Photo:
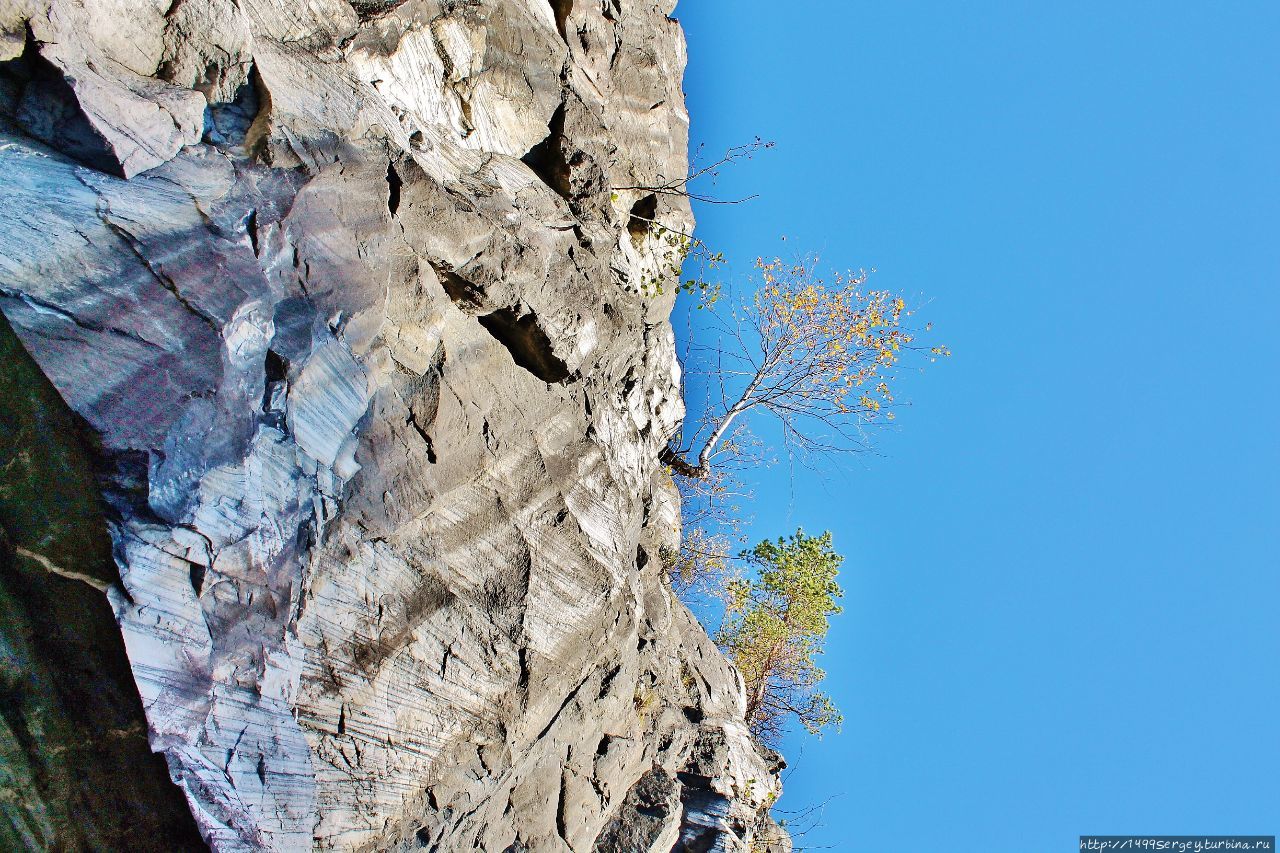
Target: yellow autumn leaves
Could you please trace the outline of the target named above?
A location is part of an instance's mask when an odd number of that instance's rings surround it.
[[[904,298],[886,290],[866,289],[867,271],[832,274],[829,282],[816,273],[816,259],[804,259],[795,263],[758,258],[754,263],[762,282],[752,301],[753,314],[769,364],[783,377],[787,393],[810,404],[826,403],[838,413],[869,421],[882,416],[890,420],[894,414],[886,409],[894,400],[889,383],[903,349],[914,349],[915,334],[903,327],[904,318],[910,315]],[[946,347],[932,347],[934,355],[950,355]]]

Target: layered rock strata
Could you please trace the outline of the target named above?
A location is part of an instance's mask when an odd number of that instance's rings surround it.
[[[687,172],[683,39],[669,2],[591,0],[8,0],[0,8],[0,306],[25,350],[6,354],[6,369],[29,354],[69,409],[79,448],[23,478],[70,477],[103,543],[77,552],[16,526],[5,509],[2,557],[42,584],[62,584],[101,623],[105,595],[118,622],[150,739],[192,815],[159,811],[145,843],[183,850],[198,832],[214,851],[269,850],[746,851],[778,790],[779,759],[749,738],[738,676],[667,587],[659,555],[678,538],[678,500],[656,457],[683,415],[667,296],[648,296],[643,282],[669,274],[671,247],[649,225],[691,229],[686,200],[649,190]],[[33,846],[94,847],[58,809],[56,784],[45,798],[6,797],[0,809]],[[107,674],[122,666],[117,639],[89,645]],[[136,802],[172,794],[139,767]],[[117,712],[142,727],[126,683]],[[81,817],[112,810],[89,795]]]

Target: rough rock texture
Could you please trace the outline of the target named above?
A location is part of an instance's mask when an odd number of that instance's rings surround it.
[[[123,636],[153,750],[161,752],[203,838],[214,850],[747,850],[778,787],[779,760],[750,739],[738,677],[666,585],[658,553],[678,536],[678,500],[656,457],[683,415],[667,298],[642,296],[637,283],[666,267],[665,248],[640,217],[688,230],[693,221],[684,201],[615,187],[653,186],[687,170],[682,36],[668,0],[3,0],[0,12],[0,310],[88,436],[75,476],[96,483],[112,560],[67,568],[77,557],[23,558],[24,576],[73,586],[89,611],[108,598]],[[40,798],[4,796],[0,808],[12,826],[44,826],[43,846],[93,847],[52,808],[39,824]],[[182,850],[186,816],[156,811],[149,836]],[[162,803],[173,790],[145,775],[140,757],[135,798]],[[4,512],[6,573],[19,543]],[[108,673],[120,654],[107,642],[94,647]],[[93,636],[99,617],[71,615],[72,627]],[[126,689],[114,712],[141,724]],[[106,815],[112,806],[90,797],[79,809]],[[61,748],[52,728],[43,753]]]

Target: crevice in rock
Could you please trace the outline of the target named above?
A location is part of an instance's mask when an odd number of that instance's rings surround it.
[[[265,87],[258,73],[256,65],[251,65],[244,81],[238,88],[231,102],[217,102],[209,104],[205,109],[202,141],[220,148],[249,148],[250,133],[265,105],[269,105],[269,100],[263,97]]]
[[[403,182],[396,170],[393,162],[389,162],[386,178],[388,189],[388,209],[391,216],[395,217],[400,206],[401,192]]]
[[[28,26],[24,50],[20,57],[0,64],[0,84],[13,93],[12,116],[21,130],[36,139],[59,150],[88,167],[118,177],[126,177],[124,170],[107,141],[95,128],[84,112],[74,90],[61,69],[40,54],[40,45]]]
[[[571,703],[576,700],[581,689],[591,677],[589,672],[567,696],[555,713],[539,733],[536,739],[540,740],[546,736],[564,711]]]
[[[441,662],[439,673],[442,680],[447,679],[449,662],[453,655],[452,646],[445,647]],[[483,756],[481,756],[481,761],[483,765]]]
[[[260,248],[257,230],[257,210],[253,209],[249,213],[245,220],[245,228],[254,256],[259,258],[260,254]]]
[[[273,350],[269,349],[264,359],[264,368],[265,378],[268,383],[285,381],[288,375],[289,365],[288,359]]]
[[[569,378],[570,372],[565,362],[555,355],[550,338],[537,322],[537,316],[532,312],[522,312],[509,307],[483,314],[477,313],[483,304],[483,290],[450,270],[436,265],[436,271],[445,291],[460,309],[476,317],[481,326],[496,340],[506,348],[515,363],[548,384],[562,383]]]
[[[572,10],[573,0],[548,0],[554,17],[557,30],[562,38],[568,44],[567,25],[567,20],[568,16]]]
[[[481,325],[508,350],[516,364],[543,381],[552,384],[561,383],[568,379],[570,372],[566,364],[554,354],[550,339],[537,323],[536,316],[532,313],[520,315],[513,309],[505,308],[477,318]]]
[[[681,771],[677,773],[678,780],[687,788],[701,790],[712,790],[713,777],[688,771]]]
[[[614,681],[622,669],[622,665],[618,664],[605,673],[602,678],[598,696],[601,699],[608,695]]]
[[[664,803],[650,805],[637,805],[636,812],[640,815],[660,819],[666,818],[669,812]]]
[[[266,150],[271,128],[273,112],[273,102],[271,92],[255,64],[250,68],[248,78],[256,105],[252,120],[244,135],[242,145],[247,155],[256,157],[263,154],[269,154]]]
[[[557,834],[566,845],[571,847],[569,843],[566,818],[567,804],[567,779],[568,771],[562,769],[557,804],[555,819]]]
[[[657,213],[657,196],[651,193],[641,198],[632,206],[627,226],[633,245],[639,248],[649,232]]]
[[[517,687],[521,690],[527,690],[530,682],[530,671],[528,657],[528,649],[522,646],[518,652],[518,661],[519,673],[517,681]]]
[[[548,124],[548,135],[540,142],[528,151],[521,159],[545,184],[566,200],[570,200],[570,170],[565,154],[564,137],[566,105],[562,102],[554,112]]]
[[[148,257],[134,235],[110,219],[110,208],[99,213],[104,225],[119,237],[158,284],[172,295],[182,307],[210,328],[214,335],[221,337],[221,323],[201,308],[184,294],[178,284]]]
[[[407,0],[350,0],[350,4],[355,11],[360,22],[363,23],[391,12],[403,4]]]
[[[694,829],[691,838],[683,839],[683,853],[711,853],[721,836],[720,832],[714,829]]]
[[[482,289],[458,275],[451,270],[440,265],[432,265],[446,293],[455,304],[466,313],[475,314],[483,304],[483,293]]]
[[[462,126],[462,134],[463,138],[468,138],[475,130],[471,103],[469,93],[463,91],[460,84],[450,84],[450,88],[458,98],[461,112]]]
[[[264,358],[264,379],[261,406],[264,422],[285,433],[289,432],[284,410],[284,401],[283,394],[286,385],[290,361],[273,349],[269,349]]]
[[[407,424],[413,428],[425,443],[427,459],[430,464],[436,464],[438,459],[431,436],[423,426],[418,422],[417,417],[411,408],[407,420]]]
[[[33,311],[50,314],[86,331],[103,333],[126,339],[152,350],[162,350],[161,346],[143,337],[134,331],[121,329],[86,320],[54,303],[34,296],[23,291],[14,290],[0,286],[0,297],[20,301]]]
[[[195,563],[189,563],[189,578],[191,586],[198,599],[202,593],[206,572],[205,567]]]

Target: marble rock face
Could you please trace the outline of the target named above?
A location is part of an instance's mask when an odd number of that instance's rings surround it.
[[[0,311],[87,434],[117,578],[81,590],[110,599],[145,712],[146,733],[212,850],[747,851],[777,790],[780,758],[755,744],[744,725],[741,680],[666,584],[660,553],[678,543],[678,499],[656,456],[683,416],[668,296],[645,296],[641,282],[670,268],[669,248],[647,226],[693,227],[686,200],[645,190],[687,173],[683,35],[666,0],[2,0],[0,13]]]

